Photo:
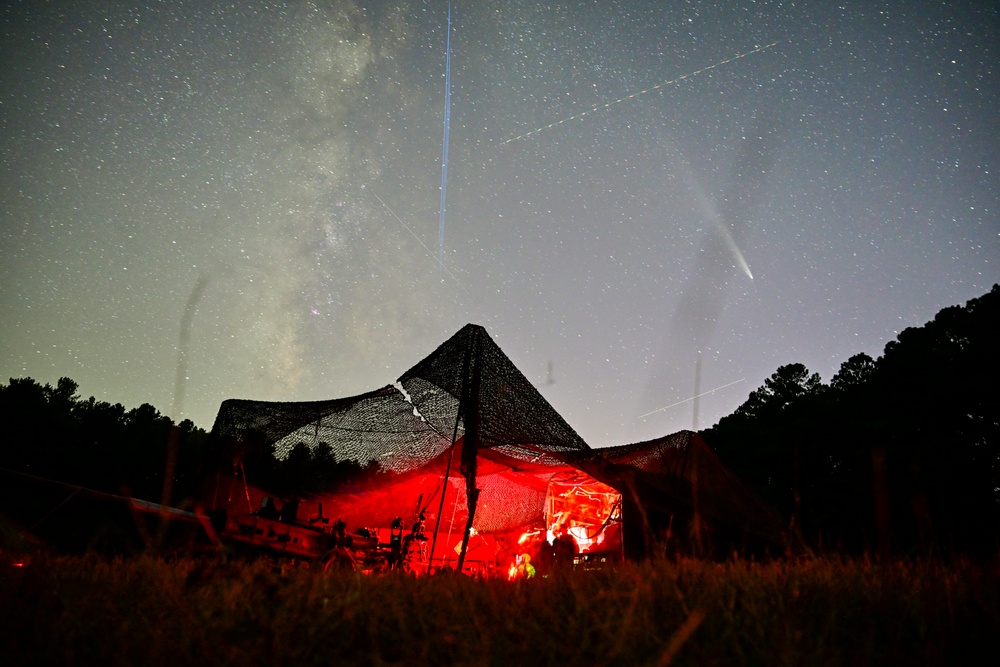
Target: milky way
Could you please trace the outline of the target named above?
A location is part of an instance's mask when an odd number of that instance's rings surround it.
[[[800,362],[829,380],[841,362],[861,350],[874,356],[905,327],[924,324],[940,309],[979,296],[1000,280],[998,11],[979,3],[872,2],[808,3],[515,2],[453,3],[445,269],[438,265],[448,2],[334,2],[144,3],[5,4],[2,13],[0,189],[0,377],[74,378],[82,394],[132,407],[147,402],[208,429],[226,397],[305,401],[357,394],[391,382],[469,321],[480,324],[591,446],[637,441],[691,427],[696,388],[724,387],[700,399],[700,426],[731,412],[781,364]],[[748,54],[709,71],[704,66]]]

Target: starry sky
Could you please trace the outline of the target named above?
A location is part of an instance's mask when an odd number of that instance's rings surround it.
[[[479,323],[591,447],[633,442],[719,421],[782,364],[801,362],[827,380],[858,351],[877,357],[898,332],[988,291],[1000,278],[1000,10],[989,2],[858,1],[832,2],[456,1],[451,6],[450,67],[446,67],[447,1],[289,2],[14,2],[0,8],[0,378],[75,379],[82,395],[134,407],[146,402],[209,430],[223,399],[315,400],[355,395],[392,382],[468,322]],[[451,80],[446,211],[440,236],[446,73]]]

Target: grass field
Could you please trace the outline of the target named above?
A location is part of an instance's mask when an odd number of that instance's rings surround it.
[[[0,558],[0,662],[9,665],[516,665],[807,665],[1000,664],[998,567],[964,563],[894,563],[886,565],[835,559],[716,563],[687,560],[626,564],[615,570],[567,573],[524,581],[479,580],[449,573],[419,578],[404,575],[366,576],[350,572],[322,573],[304,568],[273,569],[268,563],[236,564],[210,561],[37,556],[25,564]]]

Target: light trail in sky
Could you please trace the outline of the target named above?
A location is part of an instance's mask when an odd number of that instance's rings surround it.
[[[754,278],[749,266],[743,254],[728,228],[722,226],[721,231],[724,236],[724,240],[733,257],[744,274],[753,282]]]
[[[574,120],[581,119],[588,115],[663,88],[671,84],[678,83],[719,67],[739,60],[755,53],[759,53],[777,45],[780,41],[776,41],[765,46],[758,47],[752,50],[715,63],[692,72],[661,83],[657,85],[609,102],[595,106],[585,111],[554,122],[526,133],[515,136],[503,141],[501,145],[506,145],[519,140],[532,137],[545,130],[554,128]]]
[[[696,395],[669,405],[656,409],[639,416],[638,418],[641,419],[662,411],[678,406],[714,392],[745,381],[745,377],[740,379],[720,386],[705,392],[700,393]]]
[[[448,27],[446,41],[446,73],[445,84],[443,134],[442,163],[442,170],[439,211],[439,277],[443,278],[442,272],[444,268],[444,244],[448,159],[448,152],[450,129],[450,99],[451,95],[450,72],[450,44],[451,22],[451,3],[448,7]]]
[[[407,231],[411,234],[433,259],[433,252],[428,248],[414,231],[377,195],[373,192],[372,194]],[[466,294],[470,294],[468,290],[462,282],[442,263],[439,267],[450,275]]]
[[[714,232],[724,244],[738,267],[750,280],[755,280],[743,253],[736,242],[727,220],[720,213],[717,206],[713,203],[705,189],[696,177],[687,161],[681,158],[680,171],[694,193],[695,198],[705,219],[712,225]]]

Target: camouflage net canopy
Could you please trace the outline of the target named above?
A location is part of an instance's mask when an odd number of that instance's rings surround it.
[[[224,470],[228,465],[228,487],[217,480],[212,506],[252,512],[264,491],[324,504],[334,516],[346,518],[350,525],[388,527],[396,516],[410,522],[425,508],[429,524],[460,530],[472,510],[476,532],[495,533],[544,528],[543,514],[550,482],[559,475],[582,473],[617,490],[632,505],[635,523],[671,522],[701,517],[728,529],[777,541],[783,524],[774,512],[734,477],[695,433],[683,432],[653,441],[603,449],[591,449],[516,368],[481,326],[469,324],[399,378],[397,384],[353,397],[326,401],[282,403],[229,399],[222,404],[211,435]],[[280,483],[272,461],[312,455],[308,465]],[[312,474],[318,458],[350,472],[317,479]]]
[[[444,479],[449,479],[448,504],[440,513],[460,525],[467,516],[469,488],[478,489],[477,531],[508,531],[532,524],[544,502],[548,477],[567,466],[560,457],[561,453],[590,451],[588,446],[526,379],[480,326],[469,324],[398,379],[398,383],[354,397],[316,402],[267,402],[235,399],[223,402],[211,434],[224,462],[231,460],[248,483],[265,490],[276,486],[267,466],[260,463],[262,456],[288,457],[301,442],[312,451],[327,450],[336,462],[355,462],[360,471],[346,479],[341,477],[283,488],[284,495],[305,497],[335,494],[342,505],[350,500],[354,521],[380,526],[400,514],[401,495],[412,514],[418,499],[435,510]]]
[[[499,448],[514,458],[532,460],[541,454],[588,450],[588,446],[537,391],[480,326],[469,324],[399,379],[398,387],[391,385],[355,397],[313,402],[269,402],[232,399],[223,402],[211,433],[218,441],[228,441],[231,453],[238,456],[250,450],[272,444],[279,458],[301,441],[311,446],[328,443],[338,460],[353,460],[366,467],[376,462],[381,472],[403,473],[419,469],[450,447],[453,441],[464,438],[467,424],[475,423],[477,449]]]

